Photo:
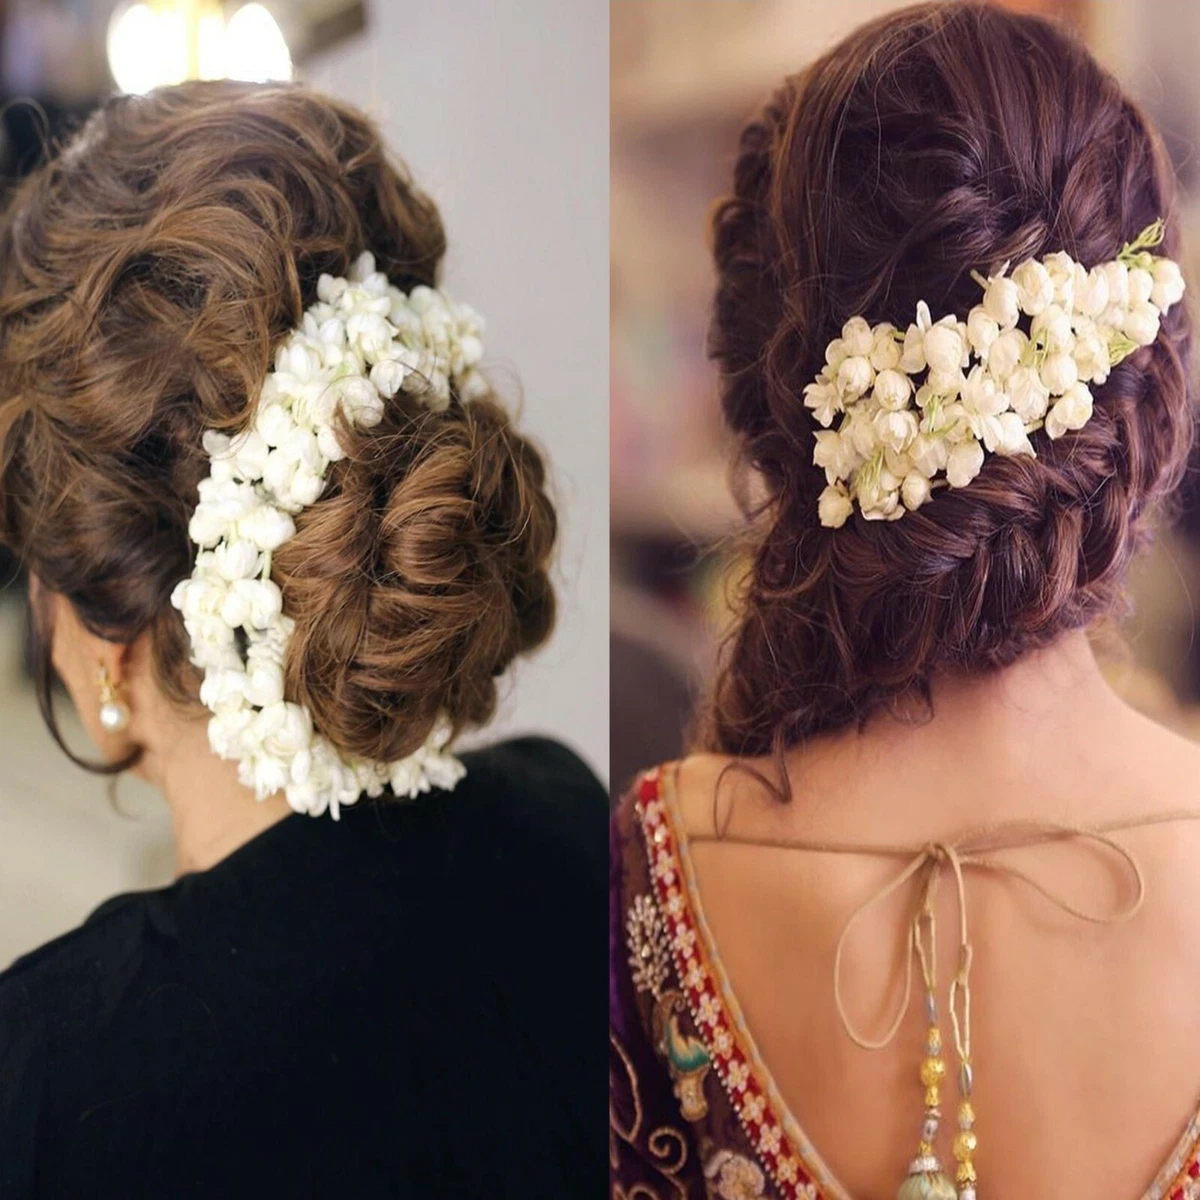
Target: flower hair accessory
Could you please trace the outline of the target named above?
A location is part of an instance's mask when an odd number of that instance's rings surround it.
[[[276,352],[274,368],[264,382],[252,426],[233,436],[209,429],[202,440],[211,461],[188,532],[199,549],[191,577],[178,583],[170,599],[183,616],[195,665],[204,671],[200,700],[212,713],[207,732],[215,754],[238,763],[238,779],[262,798],[282,789],[292,809],[315,816],[355,802],[362,793],[376,797],[389,783],[396,795],[411,798],[434,787],[451,789],[466,772],[447,749],[452,731],[448,719],[440,717],[422,747],[392,764],[345,757],[314,727],[308,710],[284,698],[284,663],[295,623],[283,613],[282,591],[270,577],[272,552],[295,534],[294,515],[316,502],[324,489],[328,465],[346,456],[336,431],[339,411],[352,426],[372,427],[381,421],[387,401],[403,390],[438,412],[448,406],[452,391],[465,401],[487,389],[475,367],[482,356],[482,318],[440,291],[420,285],[405,295],[376,270],[372,254],[362,254],[346,278],[319,277],[318,299]]]
[[[896,519],[926,503],[937,486],[964,487],[979,473],[986,453],[1036,456],[1028,435],[1042,428],[1051,440],[1083,427],[1093,415],[1092,385],[1104,384],[1112,366],[1158,337],[1160,317],[1183,297],[1184,283],[1178,264],[1148,251],[1163,241],[1164,227],[1160,219],[1123,247],[1116,259],[1088,269],[1062,251],[1022,262],[1009,275],[1007,263],[991,278],[971,272],[985,293],[964,322],[951,314],[933,322],[927,303],[918,302],[915,322],[903,333],[887,322],[872,326],[861,316],[852,317],[825,350],[826,364],[815,381],[804,388],[804,402],[822,428],[815,436],[813,463],[826,471],[827,485],[817,502],[821,525],[837,529],[850,517],[856,501],[865,519]]]

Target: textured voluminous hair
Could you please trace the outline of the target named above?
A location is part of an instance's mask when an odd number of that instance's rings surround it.
[[[857,514],[840,530],[818,525],[817,500],[826,479],[812,463],[815,425],[801,393],[822,367],[825,348],[851,315],[906,326],[922,298],[934,313],[965,316],[981,295],[971,275],[1062,249],[1089,267],[1109,259],[1157,217],[1166,219],[1165,255],[1179,258],[1171,173],[1158,139],[1143,115],[1078,41],[1046,20],[962,1],[909,7],[865,25],[798,76],[786,80],[742,133],[731,193],[715,209],[713,241],[718,280],[709,346],[721,374],[723,415],[740,442],[742,466],[753,478],[751,565],[702,736],[709,747],[734,754],[776,753],[815,734],[860,724],[881,706],[916,697],[927,702],[937,673],[994,669],[1122,607],[1127,564],[1146,537],[1150,518],[1179,482],[1194,432],[1188,392],[1189,319],[1184,304],[1172,308],[1155,343],[1130,355],[1096,391],[1094,415],[1086,427],[1055,442],[1035,433],[1036,458],[990,456],[969,487],[942,492],[898,522],[869,522]]]
[[[198,679],[170,592],[191,571],[194,552],[186,530],[208,462],[200,440],[206,428],[235,431],[249,424],[275,348],[314,301],[320,274],[343,275],[365,249],[400,290],[435,284],[446,241],[437,209],[386,151],[377,128],[361,112],[297,85],[193,83],[103,104],[71,142],[18,188],[0,228],[0,538],[14,546],[40,585],[69,599],[88,630],[118,643],[148,636],[163,692],[183,704],[197,704]],[[436,412],[402,392],[389,402],[381,424],[353,432],[318,501],[297,518],[297,535],[275,552],[272,570],[296,627],[285,666],[287,696],[309,708],[316,726],[342,753],[393,762],[421,745],[440,711],[458,727],[487,721],[497,704],[497,679],[516,655],[539,645],[551,631],[555,605],[548,570],[557,529],[541,456],[491,395]],[[48,631],[41,629],[42,707],[51,723]]]

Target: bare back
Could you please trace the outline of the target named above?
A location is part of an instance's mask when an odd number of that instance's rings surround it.
[[[797,795],[785,806],[727,758],[703,755],[681,763],[675,777],[678,806],[695,870],[696,896],[751,1033],[790,1111],[847,1193],[862,1200],[891,1197],[912,1155],[921,1123],[921,1090],[917,1078],[924,1040],[923,1006],[914,1001],[893,1043],[871,1052],[853,1045],[834,1008],[832,978],[835,945],[853,911],[897,873],[895,860],[709,842],[719,782],[718,820],[740,834],[779,842],[818,841],[913,844],[956,837],[982,821],[1031,816],[1084,825],[1200,803],[1200,750],[1115,705],[1102,722],[1059,731],[1055,753],[1033,746],[1027,761],[990,761],[955,744],[905,732],[890,744],[842,738],[788,762]],[[1121,925],[1092,925],[1059,910],[1009,878],[971,872],[966,891],[975,953],[973,1027],[979,1143],[976,1160],[989,1197],[1141,1197],[1180,1141],[1200,1100],[1200,821],[1182,822],[1122,834],[1146,878],[1147,898],[1136,918]],[[847,1014],[864,1033],[882,1033],[900,1002],[907,924],[915,896],[909,887],[873,911],[847,944],[843,981]],[[1010,851],[1007,858],[1084,909],[1112,912],[1127,904],[1133,883],[1109,860],[1072,841]],[[937,903],[941,996],[955,967],[957,914],[951,888],[943,888]]]

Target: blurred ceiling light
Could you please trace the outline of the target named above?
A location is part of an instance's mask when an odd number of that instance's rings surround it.
[[[139,94],[191,78],[232,78],[259,82],[292,77],[292,59],[280,27],[268,9],[260,3],[244,3],[226,19],[220,0],[141,0],[119,6],[110,17],[107,38],[107,53],[111,71],[118,88],[127,93]]]
[[[229,78],[258,82],[292,78],[292,62],[288,47],[278,24],[270,12],[261,3],[247,3],[234,12],[224,30],[225,67],[224,74]]]

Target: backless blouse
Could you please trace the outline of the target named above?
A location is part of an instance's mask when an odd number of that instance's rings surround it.
[[[757,1048],[729,982],[700,905],[686,832],[674,790],[674,770],[663,766],[643,775],[615,812],[610,830],[610,1196],[619,1200],[850,1200],[787,1108]],[[1200,1117],[1197,1113],[1142,1200],[1200,1200]]]

